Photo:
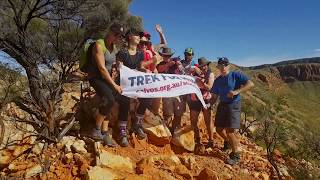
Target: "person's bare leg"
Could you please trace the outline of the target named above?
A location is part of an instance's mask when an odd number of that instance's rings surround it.
[[[207,132],[208,130],[209,142],[210,140],[213,141],[213,123],[211,117],[211,109],[205,109],[207,110],[203,110],[204,119],[206,124]]]
[[[216,128],[217,133],[225,140],[223,141],[228,141],[228,138],[226,132],[224,128]]]
[[[102,124],[105,118],[105,116],[100,113],[98,109],[95,113],[95,121],[96,129],[101,129]]]
[[[199,145],[200,141],[200,136],[198,126],[198,120],[199,114],[200,112],[192,110],[190,110],[190,116],[191,124],[193,128],[195,136],[195,140],[196,144],[198,143]]]
[[[108,120],[104,120],[102,123],[102,127],[101,128],[102,132],[107,132],[108,130],[109,121]]]
[[[232,152],[236,153],[239,152],[239,140],[236,134],[235,129],[228,128],[226,129],[228,138],[232,149]]]

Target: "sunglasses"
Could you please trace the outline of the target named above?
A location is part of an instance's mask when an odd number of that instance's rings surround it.
[[[193,53],[183,53],[187,56],[193,56]]]

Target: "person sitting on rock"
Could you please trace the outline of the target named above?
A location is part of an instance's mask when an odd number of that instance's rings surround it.
[[[198,153],[201,146],[200,137],[198,126],[198,120],[199,114],[202,110],[209,137],[209,142],[208,140],[207,148],[211,147],[212,149],[213,147],[213,124],[211,118],[211,106],[210,102],[212,97],[210,91],[213,85],[214,79],[214,75],[209,68],[210,61],[203,57],[202,57],[198,59],[198,67],[201,71],[201,75],[196,75],[196,79],[198,83],[198,85],[201,91],[205,102],[207,106],[207,109],[203,108],[203,107],[200,101],[197,97],[195,93],[190,95],[191,97],[189,102],[190,114],[191,123],[194,129],[196,146],[195,147],[195,153]]]
[[[171,133],[174,133],[174,130],[180,126],[181,126],[181,118],[183,114],[185,111],[185,103],[180,100],[180,96],[175,97],[163,98],[162,97],[163,105],[163,114],[164,120],[167,125],[170,129]],[[163,59],[164,60],[157,65],[157,69],[159,73],[174,74],[175,74],[179,73],[178,68],[178,64],[179,58],[175,58],[175,59],[171,58],[171,57],[174,53],[171,48],[167,47],[163,47],[159,52]],[[169,125],[172,124],[171,126]]]
[[[219,96],[220,101],[218,105],[216,114],[215,119],[215,124],[217,132],[224,140],[224,146],[223,150],[227,150],[231,144],[232,151],[230,157],[226,162],[231,165],[237,164],[240,160],[239,143],[239,139],[236,134],[236,129],[240,128],[241,103],[240,94],[248,90],[254,86],[253,81],[249,80],[247,76],[239,72],[229,70],[229,60],[224,57],[218,59],[218,63],[217,67],[221,74],[215,80],[211,91],[213,94],[213,102],[215,102]]]
[[[88,56],[90,59],[88,62],[88,77],[90,85],[94,88],[97,94],[101,99],[98,109],[94,114],[95,120],[95,126],[89,134],[93,139],[98,140],[104,140],[104,143],[109,146],[113,146],[111,135],[108,130],[108,125],[104,125],[102,130],[102,124],[109,124],[105,120],[106,116],[110,113],[112,107],[115,101],[115,97],[116,93],[122,93],[122,88],[118,85],[114,81],[111,76],[111,68],[112,64],[116,61],[116,56],[117,50],[115,44],[122,36],[124,31],[122,26],[118,24],[113,24],[104,39],[101,39],[91,45],[90,46]],[[106,52],[104,54],[102,48],[106,48]]]

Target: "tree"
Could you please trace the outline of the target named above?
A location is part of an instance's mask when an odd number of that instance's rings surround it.
[[[259,118],[261,123],[257,133],[256,138],[259,141],[263,141],[261,142],[265,145],[267,152],[267,156],[268,160],[276,171],[278,177],[281,178],[281,174],[279,170],[278,166],[274,157],[274,150],[277,148],[286,141],[287,135],[287,131],[280,121],[273,119],[272,120],[272,116],[269,111],[268,112],[266,107],[262,113],[261,113]]]
[[[133,18],[128,12],[128,7],[132,0],[24,0],[0,0],[1,11],[0,9],[0,49],[11,56],[16,62],[22,66],[26,73],[28,81],[29,93],[18,101],[15,102],[24,110],[31,114],[33,124],[42,134],[46,134],[49,137],[55,137],[57,133],[55,114],[57,102],[59,102],[63,84],[68,82],[68,76],[75,71],[81,49],[87,38],[101,36],[101,32],[105,33],[107,28],[114,22],[132,25],[131,21],[134,19],[134,25],[141,27],[141,18]]]

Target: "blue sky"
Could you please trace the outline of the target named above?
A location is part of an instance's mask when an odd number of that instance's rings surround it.
[[[278,62],[278,61],[298,58],[320,56],[320,0],[263,0],[227,0],[223,1],[213,0],[200,0],[196,1],[186,0],[163,0],[159,1],[143,0],[134,0],[129,9],[131,14],[141,16],[146,30],[151,33],[153,42],[158,44],[159,38],[153,26],[158,23],[162,26],[168,41],[169,46],[175,50],[177,55],[183,55],[183,50],[187,47],[193,47],[195,51],[195,59],[201,56],[205,56],[209,59],[214,60],[218,57],[225,56],[229,58],[232,62],[239,65],[248,66]]]

